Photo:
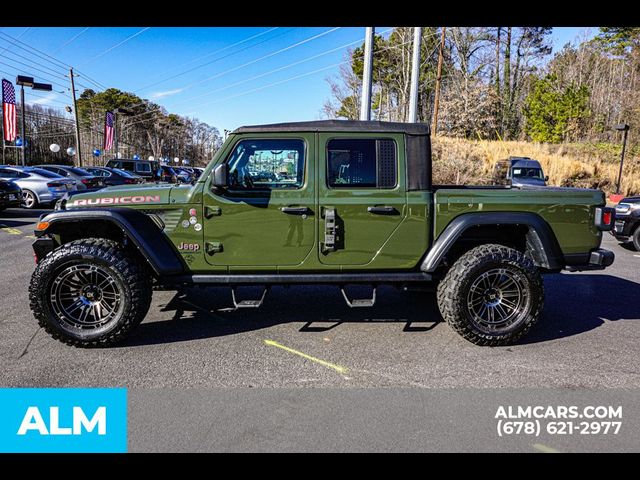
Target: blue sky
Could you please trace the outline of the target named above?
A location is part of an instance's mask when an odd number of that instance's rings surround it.
[[[140,28],[78,27],[32,27],[28,28],[4,28],[0,30],[41,51],[40,57],[30,55],[12,45],[7,37],[0,36],[0,74],[8,79],[18,73],[30,73],[39,81],[56,83],[54,90],[61,92],[68,83],[63,64],[72,65],[80,72],[76,87],[81,90],[85,87],[98,88],[93,82],[131,92],[159,103],[171,112],[196,117],[222,130],[249,124],[318,119],[325,99],[331,94],[326,78],[336,73],[348,49],[362,42],[365,29],[361,27],[250,27],[182,28],[166,27]],[[595,27],[556,27],[553,33],[554,50],[585,35],[592,36],[598,31]],[[69,103],[69,93],[61,93],[27,92],[27,103],[37,102],[62,108]],[[379,34],[391,27],[375,27]]]

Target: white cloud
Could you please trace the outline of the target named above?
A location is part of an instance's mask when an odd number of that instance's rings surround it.
[[[51,101],[55,99],[59,94],[56,92],[52,92],[45,95],[47,96],[34,98],[33,100],[29,99],[29,101],[25,103],[37,104],[50,105],[54,102]]]
[[[179,88],[177,89],[155,92],[151,94],[151,98],[156,99],[157,99],[177,94],[183,91],[183,88]]]

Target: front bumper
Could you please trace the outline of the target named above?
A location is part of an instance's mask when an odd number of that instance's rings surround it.
[[[607,267],[612,265],[615,259],[615,255],[614,252],[604,249],[598,248],[581,257],[583,261],[578,263],[568,262],[565,268],[569,271],[602,270]]]
[[[20,207],[22,203],[22,193],[19,191],[15,192],[12,192],[0,194],[0,208]]]

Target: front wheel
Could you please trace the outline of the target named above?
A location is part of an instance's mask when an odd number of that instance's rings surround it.
[[[152,291],[148,273],[143,266],[124,252],[116,242],[104,239],[90,238],[65,244],[47,255],[37,266],[32,276],[29,292],[31,309],[39,323],[52,337],[70,345],[83,347],[111,345],[121,340],[144,319],[150,305]]]
[[[497,244],[488,244],[476,247],[467,252],[458,259],[438,286],[438,306],[445,321],[464,338],[477,345],[496,346],[512,344],[526,334],[537,321],[543,306],[544,292],[542,278],[538,270],[530,259],[517,250]]]
[[[38,205],[38,201],[36,195],[31,191],[27,190],[23,190],[23,206],[28,209],[33,209],[37,207]]]

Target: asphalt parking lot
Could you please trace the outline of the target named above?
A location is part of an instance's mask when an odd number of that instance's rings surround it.
[[[477,347],[460,338],[439,317],[433,293],[401,292],[389,287],[379,289],[377,306],[369,309],[347,308],[337,287],[309,287],[273,288],[261,310],[224,311],[232,303],[228,289],[190,289],[183,292],[155,292],[152,305],[146,320],[122,346],[106,349],[75,349],[53,340],[39,329],[28,308],[27,288],[34,264],[31,247],[33,225],[41,212],[12,209],[0,213],[0,276],[1,280],[0,355],[0,386],[125,386],[131,388],[164,387],[479,387],[636,388],[640,386],[640,254],[619,244],[606,233],[603,247],[616,251],[616,263],[606,271],[550,275],[545,278],[546,301],[542,319],[529,336],[516,346],[496,348]]]

